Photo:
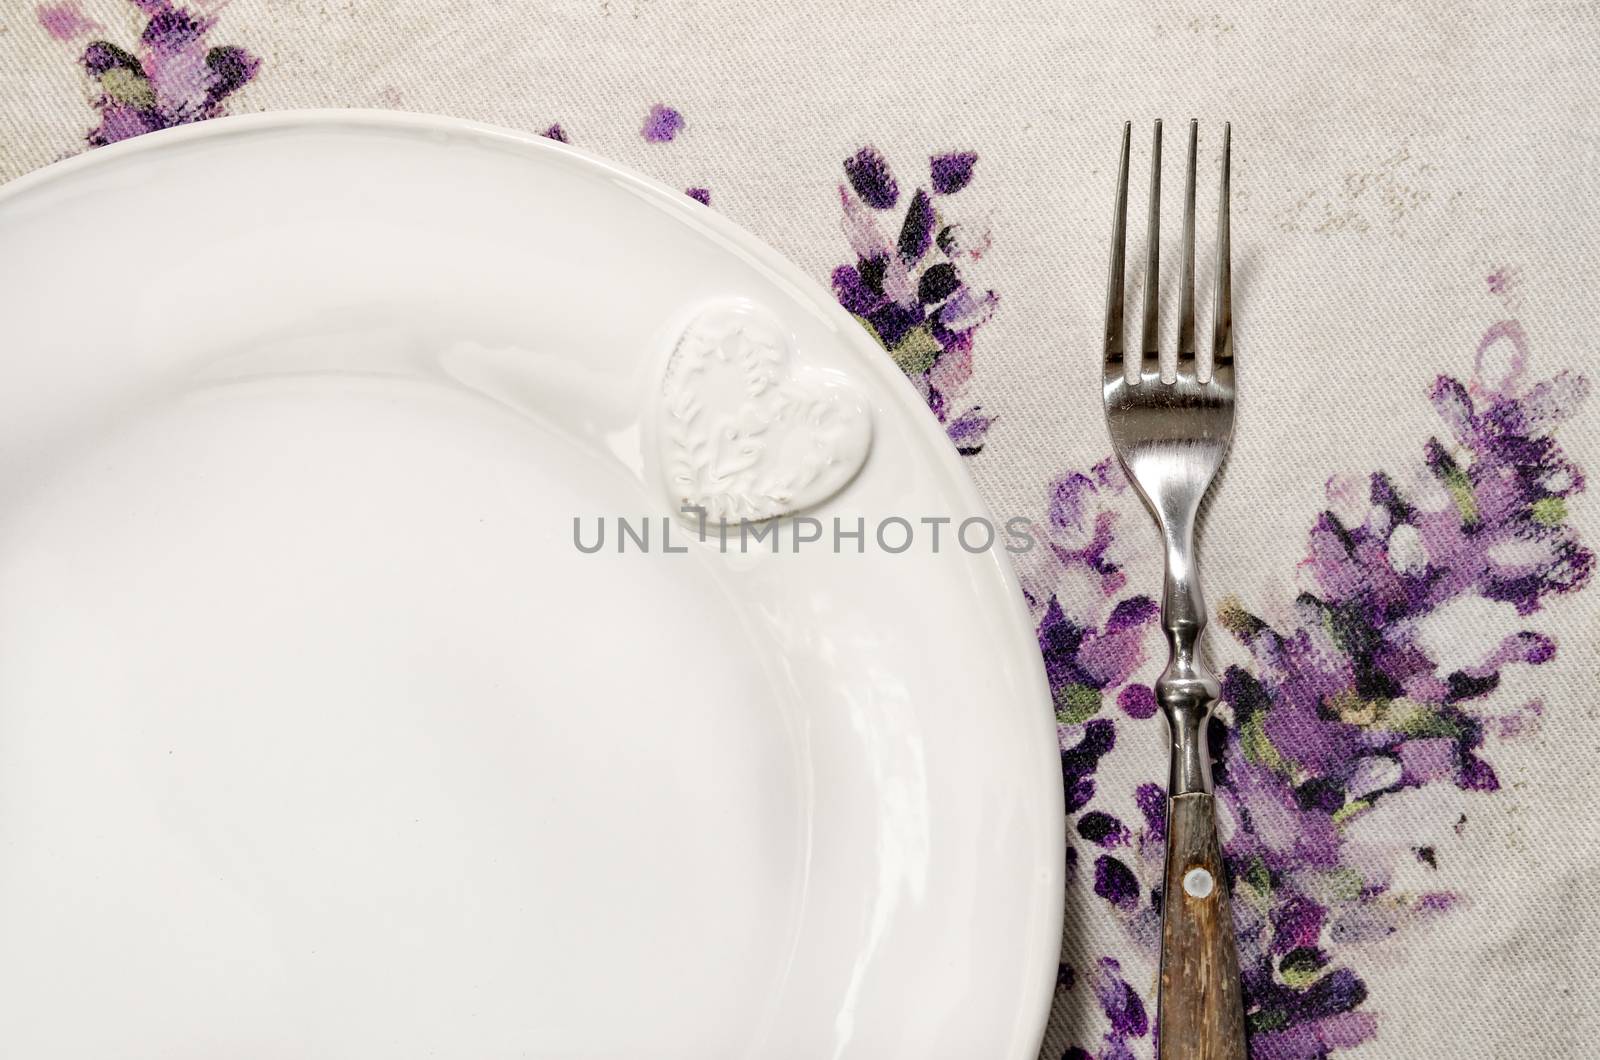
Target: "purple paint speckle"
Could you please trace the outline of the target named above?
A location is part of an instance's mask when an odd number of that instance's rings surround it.
[[[1166,792],[1160,785],[1153,783],[1146,783],[1138,786],[1135,792],[1135,801],[1144,817],[1146,831],[1158,840],[1164,841],[1166,821]]]
[[[1111,751],[1115,743],[1115,727],[1109,720],[1095,719],[1077,728],[1076,741],[1067,747],[1064,740],[1061,757],[1067,812],[1072,813],[1083,807],[1093,796],[1095,789],[1094,775],[1102,757]]]
[[[59,41],[67,41],[104,28],[101,24],[85,16],[75,0],[64,0],[64,2],[40,5],[36,9],[36,15],[39,23],[51,37]]]
[[[1128,829],[1115,816],[1099,811],[1091,811],[1082,815],[1077,822],[1076,829],[1080,837],[1100,847],[1109,849],[1126,845],[1130,839]]]
[[[659,103],[652,106],[645,118],[641,132],[644,139],[650,143],[663,143],[672,141],[685,127],[685,120],[680,112],[669,106]]]
[[[1153,599],[1140,595],[1121,600],[1114,606],[1105,626],[1107,632],[1120,632],[1145,626],[1159,618],[1159,608]]]
[[[915,191],[902,225],[897,248],[902,258],[909,263],[918,261],[926,254],[932,241],[935,216],[930,199],[926,192],[920,188]],[[953,285],[943,293],[946,297],[954,291]],[[944,267],[953,275],[954,269],[945,263]]]
[[[956,446],[958,453],[965,456],[975,455],[982,449],[989,429],[995,421],[995,417],[983,414],[981,406],[972,406],[964,412],[946,420],[945,425],[947,435]]]
[[[1153,717],[1158,707],[1152,687],[1141,684],[1130,684],[1122,689],[1117,696],[1117,702],[1120,709],[1131,718],[1141,720]]]
[[[658,104],[651,110],[644,129],[644,137],[652,142],[664,142],[670,140],[683,126],[683,119],[676,111]],[[545,138],[565,144],[570,143],[568,133],[560,123],[552,123],[540,135]],[[711,202],[711,191],[705,186],[692,186],[685,189],[685,194],[700,203],[709,206]]]
[[[1106,1042],[1108,1050],[1123,1046],[1127,1038],[1142,1038],[1149,1032],[1149,1022],[1144,1004],[1138,993],[1121,975],[1121,964],[1113,958],[1105,957],[1098,962],[1093,979],[1093,990],[1111,1026]]]
[[[930,160],[930,173],[933,190],[939,194],[952,194],[965,188],[972,178],[973,170],[978,157],[975,152],[965,151],[933,156]]]
[[[1137,905],[1140,892],[1138,880],[1125,863],[1112,855],[1100,855],[1095,861],[1094,892],[1114,905],[1130,911]]]
[[[141,65],[135,56],[105,41],[94,41],[87,46],[81,60],[86,69],[93,75],[98,77],[114,69],[120,69],[142,77],[143,73]]]
[[[886,210],[895,206],[899,195],[898,185],[891,173],[886,161],[878,151],[870,146],[865,146],[844,162],[844,170],[851,187],[866,205],[877,210]]]

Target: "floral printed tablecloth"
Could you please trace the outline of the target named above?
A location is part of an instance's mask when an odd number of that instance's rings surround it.
[[[1096,354],[1116,141],[1122,120],[1202,118],[1202,232],[1210,215],[1220,121],[1234,122],[1235,317],[1243,392],[1239,438],[1201,542],[1227,703],[1213,732],[1254,1058],[1592,1057],[1600,1023],[1592,969],[1600,933],[1588,899],[1600,890],[1600,821],[1593,799],[1600,753],[1600,588],[1593,587],[1600,504],[1584,487],[1600,456],[1592,378],[1600,372],[1600,113],[1592,85],[1600,19],[1589,2],[1261,3],[1239,11],[1165,3],[730,3],[719,0],[406,1],[360,5],[343,0],[9,0],[0,14],[0,179],[133,135],[231,112],[310,106],[367,106],[445,113],[536,131],[640,168],[742,223],[828,283],[919,388],[1000,517],[1029,516],[1050,542],[1021,566],[1056,702],[1070,846],[1066,934],[1045,1058],[1151,1056],[1163,814],[1163,735],[1149,686],[1159,668],[1154,534],[1111,459],[1099,417]],[[137,252],[108,231],[100,260],[84,262],[84,312],[94,312],[96,285],[138,282]],[[1181,187],[1173,151],[1166,186]]]

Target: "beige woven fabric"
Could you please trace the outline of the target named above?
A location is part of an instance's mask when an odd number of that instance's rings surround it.
[[[1169,119],[1165,186],[1181,187],[1180,118],[1202,119],[1201,259],[1208,261],[1219,123],[1232,120],[1236,330],[1243,394],[1237,443],[1202,539],[1216,664],[1229,670],[1224,796],[1256,1060],[1534,1056],[1588,1060],[1600,1035],[1592,968],[1600,933],[1585,897],[1600,890],[1600,815],[1593,810],[1600,736],[1600,590],[1591,583],[1600,504],[1581,476],[1600,472],[1600,422],[1583,378],[1600,375],[1600,120],[1594,88],[1600,14],[1592,2],[1264,2],[1229,11],[1167,3],[732,3],[725,0],[397,0],[384,4],[267,0],[190,4],[188,21],[164,0],[5,1],[0,16],[0,178],[12,178],[105,139],[198,116],[297,107],[380,107],[449,114],[537,132],[558,124],[571,143],[702,195],[838,291],[877,330],[946,424],[997,515],[1032,517],[1056,547],[1023,565],[1058,705],[1073,860],[1061,981],[1043,1057],[1150,1057],[1160,822],[1148,784],[1163,777],[1161,721],[1145,716],[1162,646],[1147,600],[1159,576],[1151,529],[1109,465],[1095,382],[1109,210],[1120,122],[1136,119],[1134,173],[1145,171],[1149,119]],[[885,266],[918,277],[952,267],[969,302],[947,316],[883,289]],[[926,205],[944,237],[903,255],[894,237]],[[120,282],[109,262],[85,264],[86,306],[95,284]]]

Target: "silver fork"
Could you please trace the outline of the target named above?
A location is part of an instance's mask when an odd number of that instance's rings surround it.
[[[1197,651],[1207,617],[1195,562],[1194,529],[1199,506],[1224,458],[1232,436],[1235,400],[1229,254],[1229,126],[1224,126],[1218,220],[1212,369],[1208,379],[1200,379],[1194,331],[1194,232],[1197,123],[1191,121],[1184,209],[1177,380],[1163,383],[1159,367],[1158,265],[1161,122],[1154,128],[1140,360],[1131,383],[1125,374],[1124,277],[1130,124],[1124,127],[1113,227],[1104,340],[1104,403],[1108,430],[1118,459],[1158,524],[1165,552],[1165,576],[1160,618],[1170,647],[1169,663],[1155,684],[1156,697],[1170,726],[1170,765],[1158,1019],[1160,1060],[1242,1060],[1246,1057],[1242,1003],[1233,926],[1216,822],[1206,727],[1220,688]]]

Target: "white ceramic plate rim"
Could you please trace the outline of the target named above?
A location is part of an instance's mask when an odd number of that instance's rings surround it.
[[[907,411],[941,476],[940,488],[971,513],[990,513],[955,449],[914,388],[883,351],[815,279],[743,227],[675,190],[634,170],[539,135],[448,116],[353,108],[292,110],[224,117],[143,135],[62,160],[0,186],[0,208],[56,181],[89,169],[116,165],[131,156],[199,140],[276,130],[350,127],[473,136],[535,152],[552,152],[574,159],[667,209],[698,211],[696,219],[791,285],[795,295],[832,321],[840,340],[856,355],[859,369],[866,372]],[[1062,802],[1061,779],[1048,686],[1034,628],[1014,570],[996,549],[986,555],[1007,601],[1001,608],[1011,627],[1006,633],[1012,657],[1003,664],[1015,667],[1039,692],[1032,702],[1007,704],[1009,709],[1030,711],[1038,718],[1037,737],[1018,751],[1018,763],[1032,774],[1039,811],[1031,820],[1033,847],[1049,855],[1036,869],[1036,886],[1029,888],[1028,921],[1046,942],[1031,948],[1032,964],[1010,1021],[1026,1051],[1013,1055],[1028,1058],[1035,1056],[1043,1035],[1058,972],[1058,949],[1063,917],[1061,892],[1064,881],[1065,837],[1055,810]]]

